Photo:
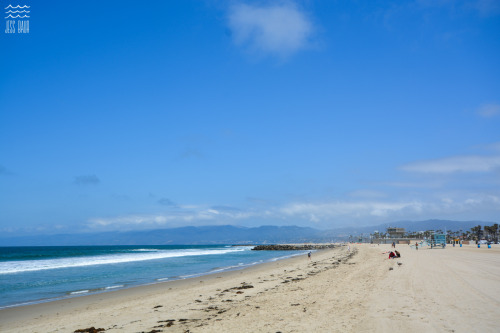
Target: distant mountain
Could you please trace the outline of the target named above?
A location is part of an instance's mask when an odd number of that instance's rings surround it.
[[[180,228],[134,231],[72,234],[14,237],[0,237],[0,246],[59,246],[82,245],[154,245],[239,244],[266,244],[320,242],[328,242],[346,240],[351,236],[355,237],[363,234],[367,236],[375,231],[384,232],[387,227],[401,227],[409,231],[441,230],[466,231],[477,225],[493,225],[495,222],[473,221],[464,222],[444,220],[429,220],[417,222],[403,221],[374,226],[341,228],[328,230],[320,230],[308,227],[288,226],[263,226],[250,228],[227,225],[221,226],[185,227]]]
[[[7,238],[0,239],[0,245],[5,246],[44,246],[97,245],[165,245],[228,244],[255,244],[278,243],[300,243],[318,241],[327,241],[323,236],[321,231],[313,228],[292,226],[265,226],[250,228],[226,225],[222,226],[185,227],[179,228],[141,231],[109,232],[86,234],[69,234]]]

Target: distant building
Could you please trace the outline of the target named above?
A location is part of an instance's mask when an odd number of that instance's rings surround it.
[[[390,227],[388,228],[387,229],[387,234],[388,232],[390,238],[402,238],[405,233],[405,228],[398,228]]]

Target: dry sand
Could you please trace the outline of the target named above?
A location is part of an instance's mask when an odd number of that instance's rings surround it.
[[[69,332],[90,327],[103,328],[108,332],[387,332],[391,331],[420,332],[500,332],[500,247],[496,246],[490,249],[471,246],[413,250],[407,245],[398,245],[402,258],[389,260],[384,253],[390,249],[390,245],[354,245],[349,253],[345,247],[313,253],[312,262],[305,256],[261,265],[247,269],[180,281],[176,281],[41,304],[0,310],[0,332]]]

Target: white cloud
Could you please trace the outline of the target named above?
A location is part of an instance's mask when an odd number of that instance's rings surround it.
[[[293,203],[282,207],[280,213],[291,219],[298,218],[325,225],[334,224],[338,221],[358,222],[369,223],[393,221],[404,219],[452,218],[459,215],[463,218],[475,218],[480,219],[500,212],[500,196],[494,194],[474,193],[456,194],[451,199],[450,194],[442,196],[438,194],[425,200],[419,199],[408,201],[357,201],[353,202],[341,201],[318,203]]]
[[[487,118],[491,118],[500,115],[500,104],[496,104],[493,103],[489,104],[485,104],[479,107],[476,111],[480,116]]]
[[[311,202],[294,202],[265,209],[236,209],[226,210],[195,206],[181,208],[177,211],[158,214],[144,215],[131,215],[106,218],[94,218],[89,221],[89,228],[103,230],[121,230],[142,228],[171,227],[187,225],[243,224],[250,225],[259,225],[263,221],[269,221],[273,224],[281,223],[303,225],[311,224],[320,228],[331,228],[360,223],[365,225],[379,223],[402,220],[412,220],[436,218],[452,219],[458,216],[462,219],[491,219],[500,212],[500,193],[470,193],[451,192],[434,194],[430,197],[401,201],[390,199],[376,201],[372,200]]]
[[[292,2],[284,2],[284,3],[265,6],[242,4],[235,5],[230,8],[229,19],[229,26],[232,32],[235,43],[259,54],[268,54],[281,57],[285,57],[309,46],[314,29],[311,21],[306,14],[302,11]]]
[[[159,225],[167,223],[170,219],[168,217],[159,215],[127,215],[123,216],[108,218],[94,218],[89,220],[90,226],[95,227],[121,226],[134,225],[144,225],[155,224]]]
[[[312,215],[316,216],[316,220],[325,220],[342,217],[354,218],[369,217],[385,217],[389,216],[393,213],[405,210],[421,211],[421,204],[417,202],[387,202],[359,201],[355,202],[337,201],[336,202],[318,203],[293,203],[285,206],[280,209],[282,213],[289,216],[302,217],[306,218]]]
[[[170,200],[162,198],[158,201],[169,208],[157,214],[142,214],[108,217],[97,217],[89,220],[87,226],[95,230],[124,230],[178,227],[186,225],[208,225],[227,224],[253,226],[265,224],[310,225],[319,228],[332,228],[356,224],[371,225],[401,220],[452,219],[495,220],[500,212],[500,193],[497,186],[500,169],[500,142],[495,142],[491,144],[475,147],[483,151],[485,155],[466,155],[419,161],[402,166],[402,170],[414,173],[409,175],[410,179],[374,184],[373,188],[364,188],[347,193],[345,197],[332,200],[287,202],[279,204],[275,201],[271,201],[253,198],[248,200],[249,207],[239,207],[220,205],[173,204]],[[393,187],[390,191],[380,192],[381,188]]]
[[[460,172],[490,172],[500,167],[500,156],[477,156],[460,156],[424,161],[419,161],[402,166],[401,169],[405,171],[425,173],[438,173],[442,174]]]
[[[198,206],[191,205],[182,207],[173,212],[154,214],[137,214],[113,217],[105,218],[93,218],[88,221],[89,226],[94,228],[111,227],[121,227],[125,226],[132,227],[136,226],[153,227],[164,227],[178,225],[187,222],[194,224],[201,224],[209,222],[214,223],[214,222],[235,221],[251,217],[254,213],[250,211],[222,211],[211,208],[205,208]]]

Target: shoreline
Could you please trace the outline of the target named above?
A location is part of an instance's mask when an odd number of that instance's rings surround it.
[[[27,320],[32,317],[34,312],[42,316],[47,315],[70,308],[75,308],[84,307],[103,300],[118,300],[122,298],[128,298],[147,295],[153,295],[161,291],[175,289],[179,289],[205,282],[213,282],[219,279],[228,279],[257,271],[264,270],[277,263],[281,265],[285,265],[298,259],[307,254],[301,253],[280,259],[281,258],[275,258],[265,262],[253,264],[240,268],[236,268],[215,272],[200,273],[200,275],[172,280],[152,282],[152,283],[87,294],[69,296],[53,299],[29,302],[28,304],[14,305],[0,308],[0,330],[6,324],[11,322]],[[317,253],[325,250],[315,250]]]
[[[393,330],[413,332],[449,332],[494,331],[498,329],[497,319],[500,315],[500,246],[494,246],[490,249],[471,246],[441,249],[414,249],[406,245],[396,245],[402,258],[388,259],[386,252],[391,250],[390,245],[351,244],[351,252],[345,247],[318,251],[312,254],[312,260],[302,256],[262,264],[239,270],[97,294],[30,306],[0,310],[0,332],[71,332],[92,327],[102,328],[107,332],[288,332],[338,331],[349,332],[385,332]]]
[[[83,289],[75,291],[68,291],[63,295],[57,297],[34,300],[19,303],[0,306],[0,311],[7,309],[16,308],[40,304],[62,301],[74,298],[103,294],[135,288],[148,286],[162,283],[199,278],[210,275],[233,271],[244,270],[252,267],[279,260],[286,260],[302,254],[301,252],[296,254],[291,254],[281,257],[274,258],[259,262],[251,262],[238,266],[228,266],[188,275],[182,275],[173,277],[151,280],[150,282],[137,284],[131,284],[112,288],[108,287],[102,287],[91,289]],[[254,247],[257,245],[232,245],[233,247],[242,246]],[[295,247],[294,250],[303,250]]]

